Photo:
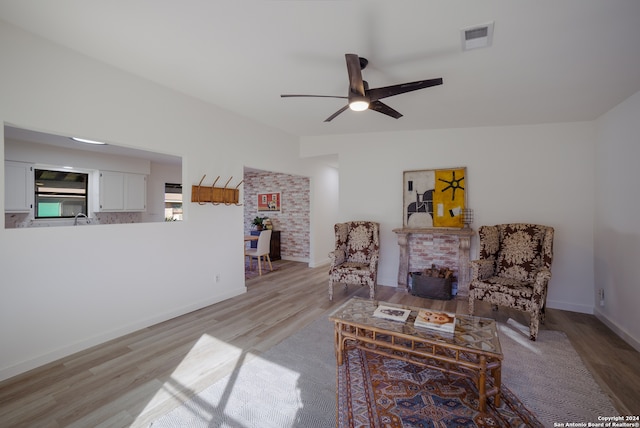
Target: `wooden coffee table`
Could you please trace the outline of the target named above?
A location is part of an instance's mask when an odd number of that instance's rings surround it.
[[[354,297],[336,309],[328,318],[335,323],[335,345],[337,364],[342,365],[347,347],[354,347],[441,371],[471,378],[477,386],[479,393],[479,410],[485,412],[487,398],[493,396],[495,407],[500,405],[501,370],[502,354],[495,321],[491,319],[456,314],[456,324],[454,333],[443,333],[425,328],[414,327],[415,316],[420,308]],[[412,310],[407,322],[392,321],[374,317],[373,313],[379,304]]]

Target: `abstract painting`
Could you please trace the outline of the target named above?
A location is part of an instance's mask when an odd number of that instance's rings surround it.
[[[448,227],[462,228],[464,224],[463,211],[465,207],[466,195],[466,168],[461,168],[412,171],[404,171],[403,176],[403,228],[425,228]]]

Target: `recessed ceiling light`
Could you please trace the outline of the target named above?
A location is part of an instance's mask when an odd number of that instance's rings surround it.
[[[71,139],[75,141],[84,143],[88,144],[101,145],[106,145],[106,143],[93,140],[91,140],[75,137],[71,137]]]

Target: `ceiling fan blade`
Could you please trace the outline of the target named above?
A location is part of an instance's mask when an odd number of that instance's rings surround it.
[[[437,79],[432,79],[413,82],[371,89],[367,91],[367,95],[370,97],[371,101],[375,101],[384,98],[396,95],[443,84],[443,78],[435,78]]]
[[[363,96],[365,95],[365,90],[363,81],[362,77],[360,61],[358,55],[354,54],[345,54],[346,61],[348,72],[350,87],[350,92]]]
[[[369,108],[370,109],[397,119],[403,116],[402,114],[385,104],[377,100],[370,103]]]
[[[348,97],[344,96],[339,96],[319,95],[315,95],[295,94],[283,94],[280,96],[284,98],[287,97],[314,97],[331,98],[348,99]]]
[[[329,122],[332,120],[347,109],[349,106],[347,105],[345,106],[333,114],[324,121],[325,122]]]

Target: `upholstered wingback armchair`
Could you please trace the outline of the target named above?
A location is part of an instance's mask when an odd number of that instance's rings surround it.
[[[335,235],[335,250],[329,253],[331,264],[329,275],[329,297],[332,301],[334,283],[343,283],[346,289],[347,284],[356,284],[369,287],[371,300],[375,297],[375,291],[379,253],[379,223],[366,221],[353,221],[334,225]]]
[[[475,300],[490,302],[494,307],[504,306],[527,312],[530,316],[530,339],[536,341],[539,325],[544,319],[548,283],[551,277],[551,267],[553,255],[553,244],[554,228],[546,226],[521,223],[479,227],[480,245],[480,259],[471,261],[472,275],[469,290],[469,313],[473,314]]]

